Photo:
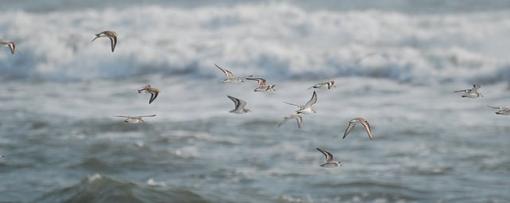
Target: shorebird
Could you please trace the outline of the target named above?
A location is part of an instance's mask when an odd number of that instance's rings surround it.
[[[247,103],[243,100],[227,95],[227,97],[233,101],[235,106],[236,107],[232,110],[228,112],[232,113],[241,114],[250,112],[250,110],[245,108],[245,107]]]
[[[112,31],[104,31],[97,34],[96,34],[94,39],[92,39],[92,42],[101,37],[106,37],[110,39],[111,43],[111,48],[112,52],[114,52],[117,42],[117,33]]]
[[[302,128],[303,126],[303,114],[301,113],[295,112],[297,113],[292,114],[288,116],[284,117],[284,120],[278,123],[278,127],[279,127],[287,121],[287,120],[292,119],[296,119],[297,124],[298,128]]]
[[[361,117],[357,117],[359,118],[355,118],[349,121],[348,124],[347,128],[345,130],[344,135],[341,139],[345,139],[347,136],[352,130],[356,125],[356,123],[360,123],[363,127],[367,133],[369,138],[370,138],[372,141],[373,137],[372,131],[370,125],[367,120]]]
[[[334,159],[333,155],[329,152],[319,148],[316,148],[316,150],[317,150],[323,154],[324,154],[325,158],[326,158],[326,162],[320,165],[322,167],[328,168],[332,168],[336,167],[341,166],[341,162]]]
[[[318,89],[327,88],[328,90],[332,88],[336,87],[335,82],[336,81],[333,80],[329,81],[318,83],[314,85],[307,89],[313,89],[311,88]]]
[[[477,84],[473,84],[473,87],[471,89],[457,90],[453,92],[456,93],[463,93],[461,97],[474,98],[480,97],[480,96],[484,97],[483,96],[479,91],[479,90],[481,87],[481,86]]]
[[[152,85],[148,85],[144,86],[142,89],[136,90],[139,92],[137,93],[142,93],[144,91],[151,94],[151,96],[149,100],[149,104],[150,104],[156,99],[159,94],[159,89],[152,87],[150,86]]]
[[[224,73],[226,78],[223,82],[226,83],[235,83],[244,82],[244,79],[240,77],[236,77],[232,72],[219,66],[216,64],[214,64],[216,67]]]
[[[114,116],[117,117],[127,118],[124,121],[124,122],[134,124],[144,123],[144,122],[143,118],[148,117],[155,117],[156,115],[154,114],[152,115],[135,116]]]
[[[268,84],[266,80],[262,78],[247,77],[246,79],[248,80],[252,80],[257,81],[258,85],[258,87],[254,89],[254,92],[271,92],[276,90],[274,84],[272,85]]]
[[[301,113],[316,113],[315,108],[314,110],[313,105],[317,103],[317,96],[316,91],[314,91],[311,98],[307,103],[303,105],[299,105],[291,103],[285,102],[284,103],[295,106],[299,108],[296,112]]]
[[[487,106],[489,107],[498,110],[494,113],[500,115],[510,115],[510,109],[509,107],[505,107],[499,106],[500,107],[494,106]]]
[[[9,48],[11,52],[11,54],[15,54],[15,51],[16,47],[15,42],[11,41],[6,41],[0,40],[0,45],[5,46]]]

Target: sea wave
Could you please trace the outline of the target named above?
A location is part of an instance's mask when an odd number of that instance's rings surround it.
[[[193,203],[208,202],[198,195],[188,190],[174,190],[166,189],[149,185],[143,185],[129,182],[119,181],[109,177],[98,174],[95,174],[84,179],[78,184],[65,188],[50,192],[37,199],[35,202],[41,203],[48,202],[99,202],[151,202],[184,202]]]
[[[67,12],[33,13],[22,11],[11,11],[0,14],[0,38],[15,40],[18,46],[16,55],[11,56],[6,49],[0,53],[0,74],[7,79],[22,79],[63,80],[122,79],[157,74],[165,76],[188,75],[199,78],[210,77],[222,77],[213,64],[219,64],[231,68],[235,73],[266,75],[273,79],[313,79],[339,77],[363,77],[384,78],[401,82],[418,83],[439,83],[452,81],[493,83],[510,79],[510,63],[504,53],[510,45],[510,12],[478,12],[474,13],[417,15],[387,11],[366,10],[362,11],[309,11],[296,6],[281,3],[277,4],[240,5],[228,7],[175,8],[171,7],[143,6]],[[114,30],[119,33],[119,44],[114,54],[110,52],[108,39],[102,39],[90,44],[93,34],[104,30]]]

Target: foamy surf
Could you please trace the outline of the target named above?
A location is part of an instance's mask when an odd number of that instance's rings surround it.
[[[508,180],[509,164],[508,147],[509,117],[498,116],[487,105],[508,105],[507,83],[510,74],[506,51],[509,44],[509,6],[498,7],[499,0],[484,1],[450,11],[443,10],[461,0],[444,2],[385,0],[375,2],[390,9],[332,9],[339,1],[322,0],[306,2],[322,8],[311,10],[301,6],[304,0],[293,0],[275,4],[248,4],[244,1],[223,0],[223,4],[209,3],[189,8],[169,6],[174,0],[152,6],[134,4],[110,5],[111,1],[75,3],[63,0],[43,0],[35,2],[5,2],[0,9],[0,38],[16,40],[19,46],[15,55],[10,55],[8,48],[0,51],[0,115],[0,152],[8,157],[0,162],[0,202],[329,202],[509,202],[510,196],[503,186]],[[311,93],[310,86],[325,80],[336,80],[337,89],[318,90],[317,114],[307,116],[302,130],[292,125],[276,126],[282,117],[296,109],[282,101],[306,101]],[[224,75],[213,64],[218,64],[240,75],[255,74],[277,85],[275,94],[255,94],[256,83],[223,84]],[[371,143],[362,128],[355,128],[348,139],[341,140],[348,120],[361,115],[371,122],[375,138]],[[316,151],[316,146],[331,151],[344,165],[335,170],[320,168],[324,156]],[[247,101],[252,112],[242,116],[229,113],[232,105],[225,95],[234,95]],[[104,30],[113,30],[119,33],[119,45],[112,54],[108,39],[90,42],[94,34]],[[474,83],[481,83],[484,97],[468,100],[453,93],[456,89],[470,87]],[[136,90],[148,83],[162,89],[161,93],[151,106]],[[127,125],[114,115],[143,115],[157,114],[156,118],[139,125]],[[40,7],[37,13],[15,9],[19,5],[49,5],[51,13]],[[423,3],[435,9],[431,12],[399,12],[401,5],[423,9]],[[339,0],[346,4],[374,4],[361,1]],[[51,2],[65,2],[52,8]]]
[[[0,13],[0,36],[12,38],[18,42],[18,53],[13,57],[6,53],[0,53],[0,71],[4,78],[22,78],[64,81],[73,80],[111,79],[128,78],[154,74],[166,76],[187,74],[196,77],[214,77],[218,74],[212,64],[218,63],[239,72],[273,76],[277,79],[313,79],[351,76],[381,78],[411,83],[438,83],[452,81],[472,82],[477,81],[491,83],[510,80],[510,64],[504,53],[510,42],[507,36],[510,31],[510,14],[506,12],[483,12],[435,15],[419,15],[373,10],[336,12],[316,10],[312,11],[288,4],[263,4],[259,5],[239,5],[231,7],[203,7],[190,9],[182,8],[147,6],[129,8],[76,11],[72,12],[58,11],[47,13],[32,13],[21,11],[11,11]],[[95,33],[107,29],[112,29],[119,33],[118,51],[109,54],[107,41],[89,43]]]

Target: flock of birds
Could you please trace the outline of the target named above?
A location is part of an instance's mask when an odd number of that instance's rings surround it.
[[[225,76],[224,83],[241,83],[246,80],[251,81],[256,81],[258,86],[254,90],[254,92],[272,92],[276,91],[275,84],[271,84],[265,79],[261,77],[256,77],[252,75],[244,76],[236,76],[229,70],[214,64]],[[316,91],[313,91],[312,97],[303,105],[286,102],[283,102],[298,108],[293,113],[284,117],[282,121],[278,123],[278,127],[290,120],[296,119],[298,129],[303,127],[303,117],[307,114],[316,113],[314,106],[318,100]],[[361,125],[367,134],[370,140],[374,139],[371,127],[367,119],[360,117],[351,119],[347,122],[347,126],[342,137],[344,139],[350,134],[357,124]],[[251,110],[246,108],[247,102],[241,99],[228,95],[227,96],[234,104],[234,109],[229,113],[242,114],[249,113]],[[118,34],[113,31],[103,31],[95,35],[91,42],[99,38],[109,38],[111,46],[111,51],[114,52],[117,44]],[[331,168],[341,166],[341,162],[335,159],[332,153],[320,148],[315,148],[325,156],[326,162],[320,165],[322,167]],[[481,86],[475,83],[472,88],[454,91],[454,93],[462,93],[461,97],[468,98],[474,98],[483,97],[480,91]],[[147,93],[151,95],[149,99],[149,104],[153,103],[159,94],[160,90],[150,85],[146,85],[142,89],[136,90],[140,93]],[[114,116],[124,118],[124,122],[134,124],[144,123],[144,118],[149,117],[156,117],[154,113],[153,115],[131,116]],[[335,87],[335,80],[317,83],[308,89],[331,89]],[[495,109],[497,115],[510,115],[510,107],[496,106],[488,106]],[[15,54],[16,48],[16,43],[12,41],[8,41],[0,40],[0,45],[10,48],[11,54]],[[0,158],[4,157],[2,154]]]

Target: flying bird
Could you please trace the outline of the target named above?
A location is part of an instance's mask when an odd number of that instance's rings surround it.
[[[139,94],[140,93],[141,93],[145,91],[146,93],[150,93],[151,95],[150,99],[149,100],[149,104],[150,104],[156,99],[159,94],[159,89],[153,87],[152,88],[150,84],[145,86],[141,89],[137,90]]]
[[[223,72],[226,78],[223,82],[226,83],[235,83],[244,82],[244,79],[240,77],[236,77],[231,71],[221,67],[219,65],[215,64],[214,64],[219,70]]]
[[[15,54],[16,45],[15,42],[11,41],[6,41],[0,40],[0,45],[4,46],[9,48],[11,52],[11,54]]]
[[[271,92],[276,90],[275,87],[276,85],[273,84],[273,85],[268,84],[266,80],[264,78],[256,77],[247,77],[246,80],[250,80],[257,81],[258,85],[258,87],[254,89],[254,92]]]
[[[321,167],[330,168],[334,168],[340,166],[341,166],[341,162],[334,159],[333,155],[329,152],[325,150],[318,148],[315,149],[317,150],[323,154],[325,156],[326,162],[320,165]]]
[[[336,87],[335,82],[336,81],[333,80],[329,81],[318,83],[314,85],[307,89],[313,89],[311,88],[318,89],[327,88],[328,90],[333,88]]]
[[[477,84],[473,84],[473,87],[471,89],[457,90],[453,92],[456,93],[463,93],[461,97],[466,98],[464,97],[471,98],[477,98],[481,96],[483,97],[483,96],[479,91],[479,90],[481,87],[481,86]]]
[[[235,108],[229,112],[239,114],[241,114],[250,112],[250,110],[245,108],[245,106],[248,104],[245,101],[228,95],[226,96],[233,101],[235,106]]]
[[[133,124],[137,124],[144,123],[144,122],[143,118],[148,117],[155,117],[156,115],[154,114],[152,115],[135,116],[114,116],[116,117],[127,118],[124,121],[124,122]]]
[[[353,129],[356,125],[357,123],[361,124],[367,133],[369,138],[370,139],[372,140],[374,138],[372,132],[370,125],[367,120],[361,117],[357,117],[359,118],[355,118],[349,121],[348,124],[347,128],[345,130],[344,135],[341,139],[345,139],[347,136]]]
[[[111,44],[111,50],[113,53],[117,44],[117,36],[118,36],[116,32],[110,31],[104,31],[97,34],[96,34],[94,39],[92,39],[92,42],[99,38],[104,37],[108,38],[110,40]]]
[[[316,91],[314,91],[310,100],[303,105],[299,105],[291,103],[285,102],[284,103],[298,107],[297,113],[316,113],[315,109],[313,107],[317,102],[317,96]]]
[[[495,114],[502,115],[510,115],[510,109],[509,107],[497,106],[487,106],[498,111],[495,112]]]

